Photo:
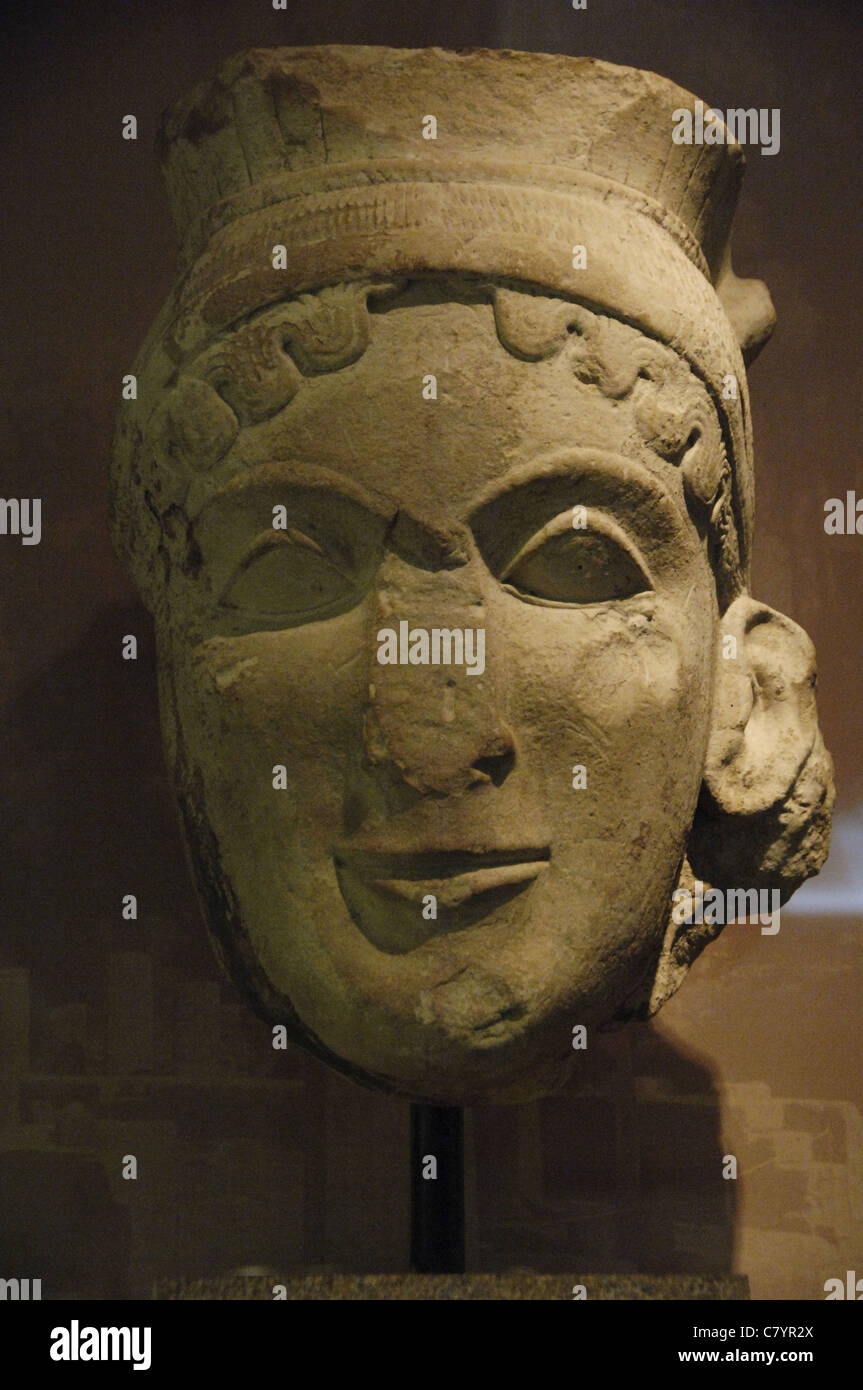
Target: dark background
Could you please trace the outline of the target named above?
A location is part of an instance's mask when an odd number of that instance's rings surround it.
[[[472,1269],[749,1273],[755,1297],[823,1297],[823,1280],[863,1268],[863,1027],[863,777],[860,716],[863,538],[824,535],[824,501],[863,485],[861,460],[860,7],[856,2],[593,0],[580,12],[566,0],[381,0],[373,6],[322,0],[275,13],[269,0],[134,0],[124,3],[6,3],[0,52],[2,271],[0,278],[0,492],[43,499],[43,542],[35,547],[0,536],[2,940],[0,944],[0,1277],[43,1278],[43,1296],[146,1297],[157,1275],[221,1273],[247,1264],[292,1270],[399,1271],[408,1267],[408,1107],[342,1081],[299,1053],[273,1053],[267,1029],[245,1014],[212,962],[187,876],[159,751],[150,624],[107,544],[106,481],[110,437],[122,376],[170,286],[174,239],[151,142],[160,110],[224,58],[245,47],[329,42],[508,47],[591,55],[660,72],[715,106],[781,108],[781,152],[769,158],[753,147],[734,239],[736,271],[767,280],[780,324],[750,376],[756,435],[757,518],[753,592],[805,626],[819,651],[821,725],[837,765],[837,831],[829,868],[786,909],[778,937],[729,926],[656,1022],[598,1041],[570,1090],[537,1105],[467,1114],[468,1247]],[[139,896],[139,922],[121,920],[122,894]],[[119,659],[123,634],[138,635],[139,661]],[[724,1153],[738,1157],[738,1182],[720,1179]],[[125,114],[138,116],[138,141],[120,138]],[[137,1181],[120,1177],[126,1154],[138,1158]]]

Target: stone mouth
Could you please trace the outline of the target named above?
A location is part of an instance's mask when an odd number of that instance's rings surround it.
[[[379,853],[366,851],[336,855],[334,861],[340,890],[354,922],[373,945],[390,954],[405,954],[437,936],[464,930],[504,907],[513,897],[529,888],[549,867],[550,849],[533,847],[476,852],[440,849],[413,853]]]
[[[440,847],[400,852],[374,848],[344,848],[336,851],[334,857],[337,865],[342,864],[366,878],[393,878],[411,880],[432,879],[441,880],[488,869],[516,867],[547,863],[551,855],[550,846],[534,847],[517,846],[477,850]]]

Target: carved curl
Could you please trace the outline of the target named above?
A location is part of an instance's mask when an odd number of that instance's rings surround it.
[[[291,401],[307,377],[338,371],[361,358],[370,342],[369,298],[390,295],[400,287],[398,282],[349,282],[323,288],[313,294],[304,294],[275,306],[237,328],[194,361],[186,370],[206,380],[234,411],[242,427],[271,417]]]
[[[706,522],[720,606],[723,610],[744,587],[738,535],[733,510],[733,480],[717,413],[705,386],[675,352],[619,320],[593,312],[583,306],[538,294],[497,287],[494,291],[495,320],[499,338],[507,350],[526,361],[541,361],[563,353],[577,379],[613,400],[632,400],[635,422],[647,447],[681,469],[687,500]]]
[[[732,502],[732,479],[718,418],[706,389],[677,354],[627,325],[575,303],[529,290],[490,284],[483,291],[492,302],[498,339],[509,353],[531,362],[565,353],[575,378],[615,400],[631,398],[636,425],[647,447],[680,468],[687,496],[707,527],[720,604],[724,608],[743,587],[739,547]],[[254,316],[181,367],[177,381],[144,429],[154,469],[174,476],[174,485],[165,488],[174,503],[182,502],[183,483],[219,464],[241,429],[269,419],[293,400],[307,377],[343,369],[361,357],[370,342],[370,298],[392,298],[407,284],[403,281],[349,281],[296,297]]]

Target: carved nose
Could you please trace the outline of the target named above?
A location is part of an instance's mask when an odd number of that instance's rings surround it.
[[[477,694],[470,677],[414,668],[395,667],[371,681],[364,725],[364,750],[367,766],[397,771],[402,780],[421,794],[453,795],[488,782],[500,786],[515,763],[515,744],[510,728],[501,717],[493,697],[484,692]]]
[[[485,625],[485,605],[476,580],[466,574],[419,573],[395,560],[380,577],[369,676],[368,699],[364,722],[364,750],[367,767],[396,773],[402,782],[424,795],[454,795],[484,784],[501,785],[515,763],[515,740],[503,714],[495,649]]]

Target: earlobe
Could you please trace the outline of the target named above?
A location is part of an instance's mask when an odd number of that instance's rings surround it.
[[[717,664],[711,735],[705,764],[704,785],[716,808],[729,815],[751,815],[765,812],[785,799],[811,751],[819,730],[815,697],[816,673],[814,646],[803,629],[783,615],[747,597],[740,597],[730,606],[723,620]]]

